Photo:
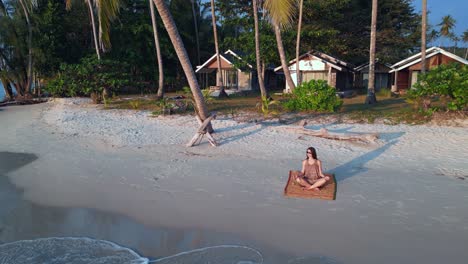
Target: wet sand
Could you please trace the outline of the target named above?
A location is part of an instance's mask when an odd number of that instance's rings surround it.
[[[354,128],[362,131],[371,129],[383,131],[383,140],[376,146],[357,146],[347,143],[312,138],[305,141],[297,139],[297,135],[286,135],[273,132],[263,127],[248,131],[226,127],[228,120],[218,123],[222,145],[215,149],[206,144],[188,149],[175,140],[164,144],[149,136],[150,144],[142,144],[137,135],[127,141],[139,144],[121,144],[113,126],[103,123],[110,131],[92,128],[78,133],[80,119],[67,123],[46,123],[43,116],[51,113],[48,104],[27,106],[11,106],[0,112],[2,165],[0,171],[1,186],[0,241],[5,242],[51,236],[85,236],[108,240],[133,249],[146,257],[157,258],[196,248],[224,244],[246,245],[257,249],[265,256],[265,263],[285,263],[294,258],[321,256],[321,263],[463,263],[468,257],[465,247],[468,242],[468,180],[462,180],[467,170],[467,128],[390,127],[343,125],[333,129],[345,131]],[[338,192],[336,201],[285,199],[282,193],[289,169],[297,169],[308,145],[317,146],[326,170],[337,174]],[[191,124],[176,126],[172,123],[166,129],[180,133],[182,142],[194,129]],[[103,118],[114,118],[108,113],[101,111]],[[249,124],[239,124],[244,130],[249,128]],[[133,127],[131,120],[122,126]],[[146,132],[144,123],[140,131]],[[104,133],[101,138],[95,134]]]

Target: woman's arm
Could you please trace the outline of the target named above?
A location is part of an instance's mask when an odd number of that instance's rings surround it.
[[[323,173],[322,168],[322,164],[320,160],[317,160],[318,164],[319,172],[319,176],[321,177],[325,177],[325,175]]]
[[[304,176],[305,174],[305,165],[307,161],[306,160],[302,162],[302,165],[301,176]]]

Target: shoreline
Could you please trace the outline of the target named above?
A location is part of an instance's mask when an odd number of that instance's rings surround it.
[[[214,120],[215,138],[222,144],[215,149],[206,142],[193,148],[183,147],[197,129],[196,119],[189,117],[150,118],[144,114],[128,110],[104,111],[69,100],[63,102],[21,107],[9,107],[0,113],[0,122],[8,124],[0,145],[5,151],[33,153],[39,158],[30,164],[6,174],[17,187],[24,189],[24,198],[35,203],[56,207],[89,208],[126,215],[146,226],[206,230],[228,234],[224,239],[236,236],[257,242],[260,247],[270,248],[270,256],[281,251],[290,258],[317,255],[329,257],[339,263],[402,263],[417,262],[436,263],[449,259],[456,261],[468,258],[462,248],[468,236],[468,194],[468,181],[457,178],[468,176],[468,163],[464,155],[468,137],[467,128],[399,125],[325,124],[311,123],[308,127],[314,129],[325,127],[333,132],[378,132],[382,137],[374,144],[367,145],[309,137],[275,131],[268,125],[238,122],[227,119]],[[289,169],[298,169],[309,144],[315,146],[327,172],[335,173],[338,183],[337,201],[287,199],[281,196]],[[440,240],[452,245],[440,248]],[[392,248],[391,259],[385,248]]]

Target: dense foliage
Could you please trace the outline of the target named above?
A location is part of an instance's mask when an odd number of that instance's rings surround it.
[[[467,108],[468,104],[468,66],[463,66],[459,64],[451,64],[447,65],[442,65],[434,69],[423,75],[420,75],[418,81],[409,93],[409,98],[427,108],[433,100],[438,100],[444,102],[447,109],[450,110],[463,110]]]
[[[336,93],[336,89],[328,85],[326,81],[320,80],[311,80],[311,81],[302,83],[302,84],[294,89],[291,98],[285,103],[285,107],[290,110],[307,110],[323,112],[334,112],[338,110],[341,106],[343,102],[337,97]]]
[[[55,78],[51,79],[46,86],[46,91],[52,95],[61,97],[68,96],[93,96],[96,101],[99,102],[101,93],[105,88],[112,92],[118,91],[121,88],[128,84],[128,75],[124,74],[125,70],[129,68],[128,65],[115,61],[106,59],[99,61],[94,56],[85,58],[78,64],[62,64],[58,73]]]

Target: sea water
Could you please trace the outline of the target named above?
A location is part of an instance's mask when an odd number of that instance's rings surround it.
[[[203,248],[181,253],[175,255],[152,260],[138,255],[135,251],[118,245],[109,241],[99,240],[81,237],[55,237],[53,238],[43,238],[32,240],[24,240],[0,245],[0,264],[40,263],[57,264],[83,264],[87,263],[104,264],[142,264],[157,263],[161,264],[172,263],[188,264],[197,263],[242,264],[263,264],[263,256],[256,250],[248,247],[235,245],[223,245]]]

